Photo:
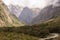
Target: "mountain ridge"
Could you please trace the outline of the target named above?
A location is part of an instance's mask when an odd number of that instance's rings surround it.
[[[11,15],[11,13],[8,9],[6,5],[1,1],[3,0],[0,0],[0,20],[1,24],[0,22],[0,27],[2,27],[6,26],[4,27],[11,26],[9,27],[14,26],[20,26],[20,24],[23,25],[23,24],[19,22],[17,18],[15,16],[14,17],[12,13]]]
[[[60,16],[60,6],[58,7],[54,7],[53,9],[53,5],[51,5],[47,7],[43,9],[42,9],[39,15],[33,19],[32,23],[40,23],[46,21],[47,21],[54,18],[58,16]]]

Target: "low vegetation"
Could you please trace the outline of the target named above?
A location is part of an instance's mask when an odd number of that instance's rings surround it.
[[[50,34],[48,33],[60,33],[60,17],[55,18],[54,20],[47,22],[42,23],[38,25],[27,26],[15,27],[10,27],[0,28],[0,31],[9,32],[11,32],[22,33],[26,34],[37,37],[46,37]]]
[[[20,33],[8,32],[0,32],[0,40],[38,40],[38,38],[33,36],[25,35],[27,34]]]

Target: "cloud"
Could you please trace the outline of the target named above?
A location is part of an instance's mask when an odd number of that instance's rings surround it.
[[[12,4],[15,5],[20,5],[22,7],[27,7],[25,6],[33,8],[39,7],[37,8],[43,8],[48,5],[53,4],[51,3],[55,4],[56,0],[55,1],[53,0],[3,0],[6,5]]]

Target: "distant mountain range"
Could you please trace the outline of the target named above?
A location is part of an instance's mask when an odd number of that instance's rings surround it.
[[[10,5],[9,8],[11,12],[15,14],[18,18],[19,20],[28,25],[37,24],[41,23],[45,21],[47,21],[56,17],[60,15],[60,9],[59,2],[58,2],[54,4],[52,4],[42,9],[38,8],[31,8],[25,7],[23,8],[16,5]],[[56,5],[55,6],[55,4],[56,4]]]
[[[26,7],[22,8],[16,5],[9,5],[9,7],[8,7],[11,12],[17,16],[19,20],[26,24],[31,24],[33,18],[35,18],[38,14],[39,16],[40,9],[38,8],[31,8],[33,9]]]
[[[45,21],[47,21],[54,18],[58,16],[60,16],[60,6],[56,7],[52,7],[54,6],[52,5],[48,6],[46,8],[42,9],[39,15],[33,19],[32,23],[34,24],[37,23],[35,24],[40,23],[41,23]]]
[[[32,19],[36,16],[36,14],[32,12],[32,10],[27,7],[23,8],[23,9],[19,17],[19,19],[23,22],[27,24],[31,24]]]

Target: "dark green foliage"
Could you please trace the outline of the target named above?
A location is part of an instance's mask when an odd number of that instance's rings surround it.
[[[34,36],[39,37],[46,37],[49,33],[50,32],[46,29],[42,27],[39,27],[35,26],[37,27],[31,26],[26,26],[22,27],[14,27],[8,28],[10,27],[0,28],[0,31],[9,32],[11,32],[22,33]]]
[[[52,32],[53,33],[60,33],[60,18],[59,17],[55,19],[53,20],[55,21],[49,21],[51,22],[44,23],[37,25],[28,26],[16,27],[10,27],[12,28],[8,27],[4,28],[0,28],[0,32],[2,30],[5,32],[11,32],[22,33],[35,36],[38,37],[47,37],[45,36],[50,35],[48,34]]]
[[[21,33],[9,32],[0,32],[0,39],[3,40],[38,40],[38,38],[33,36],[31,36]]]

